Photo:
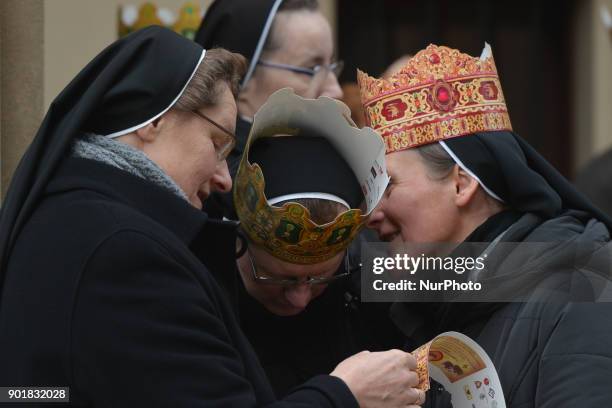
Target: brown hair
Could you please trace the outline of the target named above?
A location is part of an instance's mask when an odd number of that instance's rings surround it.
[[[246,60],[242,55],[225,50],[221,48],[214,48],[206,51],[204,59],[199,66],[187,86],[184,92],[174,106],[177,110],[188,111],[198,110],[203,107],[213,105],[218,102],[219,95],[222,89],[222,84],[228,84],[235,98],[237,96],[241,79],[245,74],[247,65]]]
[[[317,198],[301,198],[303,199],[288,200],[275,204],[275,206],[281,206],[286,203],[290,202],[294,202],[302,205],[309,210],[311,216],[311,220],[317,224],[322,225],[332,221],[340,214],[348,210],[345,206],[337,202],[329,200]]]

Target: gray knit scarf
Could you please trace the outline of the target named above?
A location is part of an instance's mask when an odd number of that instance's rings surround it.
[[[72,156],[75,157],[93,160],[104,163],[154,183],[167,189],[182,198],[188,201],[187,196],[175,182],[159,167],[141,151],[125,143],[119,142],[107,137],[89,133],[83,135],[75,140],[72,147]]]

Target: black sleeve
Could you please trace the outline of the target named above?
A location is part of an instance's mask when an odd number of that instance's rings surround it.
[[[101,244],[85,266],[74,307],[72,320],[71,353],[73,376],[73,388],[97,407],[169,407],[253,407],[265,405],[272,407],[358,407],[347,386],[339,379],[329,376],[316,377],[297,389],[283,401],[258,401],[254,387],[248,382],[243,357],[235,347],[214,294],[215,287],[209,285],[172,256],[164,246],[155,240],[138,232],[124,232],[113,235]]]
[[[612,328],[610,317],[612,313],[612,303],[585,303],[568,304],[543,352],[540,363],[536,396],[535,407],[547,408],[572,406],[590,408],[609,406],[612,399],[612,351],[610,347],[612,343]]]

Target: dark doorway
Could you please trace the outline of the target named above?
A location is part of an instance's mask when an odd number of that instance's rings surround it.
[[[572,127],[570,111],[571,85],[572,18],[577,2],[569,0],[548,1],[544,0],[481,0],[465,1],[435,0],[420,1],[408,0],[338,0],[338,35],[339,55],[346,65],[341,82],[354,82],[357,67],[377,77],[396,59],[405,54],[413,54],[432,43],[456,48],[473,56],[479,56],[486,40],[491,44],[514,130],[526,139],[567,177],[572,167]]]

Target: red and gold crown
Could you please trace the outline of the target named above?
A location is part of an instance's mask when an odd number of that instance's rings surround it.
[[[367,125],[377,131],[384,139],[387,153],[398,151],[431,143],[441,140],[477,132],[489,131],[512,130],[511,124],[490,46],[486,43],[481,58],[472,57],[457,50],[442,46],[430,45],[410,59],[405,67],[388,79],[376,79],[359,70],[357,75],[362,103],[364,107]]]

